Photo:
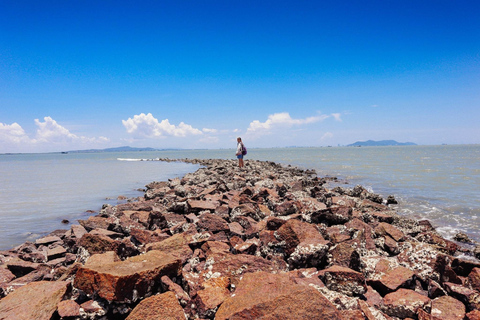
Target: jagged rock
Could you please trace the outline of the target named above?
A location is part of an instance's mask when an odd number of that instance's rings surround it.
[[[473,268],[468,277],[469,283],[472,288],[472,289],[477,290],[480,294],[480,268]]]
[[[198,227],[200,231],[208,231],[213,232],[226,231],[230,231],[229,227],[228,222],[214,214],[208,213],[204,213],[199,216],[199,220],[197,223],[197,227]]]
[[[463,303],[459,301],[452,297],[446,296],[442,296],[431,301],[431,306],[430,317],[426,317],[423,319],[440,320],[463,320],[465,316],[465,307]]]
[[[141,301],[132,311],[126,319],[127,320],[156,320],[160,319],[179,320],[186,320],[186,317],[183,310],[173,292],[167,292],[159,295],[152,296]]]
[[[345,267],[350,268],[356,271],[360,271],[361,260],[360,255],[358,251],[351,243],[347,242],[342,242],[333,247],[329,251],[329,263],[333,265],[337,265]]]
[[[363,295],[367,290],[365,279],[362,273],[352,270],[352,269],[340,266],[333,266],[329,268],[318,272],[320,277],[327,287],[327,288],[331,290],[340,292],[349,296],[356,296]]]
[[[387,294],[384,298],[382,308],[385,313],[393,317],[404,318],[415,318],[418,309],[421,309],[430,302],[429,298],[418,293],[412,290],[404,289],[402,288],[394,292]]]
[[[30,283],[16,290],[0,300],[0,319],[23,319],[50,320],[57,308],[57,306],[69,289],[70,282],[62,281],[56,281],[52,282],[48,281],[40,281]]]
[[[389,236],[397,242],[402,241],[405,239],[405,234],[400,230],[394,226],[390,224],[382,222],[377,226],[374,230],[377,236],[383,236],[387,235]]]
[[[84,291],[88,294],[95,294],[109,301],[116,301],[120,302],[133,301],[146,296],[154,292],[155,287],[159,285],[160,279],[163,275],[172,276],[176,276],[180,273],[181,260],[169,254],[157,250],[153,250],[144,254],[128,258],[124,261],[118,261],[112,262],[108,260],[104,263],[99,262],[87,264],[79,269],[75,277],[74,286]]]
[[[234,296],[230,297],[221,305],[216,314],[215,319],[219,320],[230,319],[280,319],[285,318],[288,314],[288,319],[314,319],[318,320],[327,319],[344,319],[338,310],[321,294],[316,290],[311,287],[297,284],[291,280],[288,274],[273,274],[265,272],[257,272],[255,273],[246,274],[238,285]]]
[[[370,285],[377,290],[380,294],[385,295],[388,293],[395,291],[400,288],[412,288],[414,284],[415,274],[412,270],[401,266],[395,268],[386,272],[381,278],[377,280],[373,280],[369,281]]]
[[[80,305],[78,305],[75,301],[71,300],[64,300],[59,303],[57,307],[57,311],[60,317],[63,318],[72,318],[77,317],[77,318],[81,316],[80,309]]]
[[[44,245],[48,246],[49,245],[56,242],[62,242],[62,240],[60,237],[56,236],[48,236],[36,240],[35,243],[37,246]]]

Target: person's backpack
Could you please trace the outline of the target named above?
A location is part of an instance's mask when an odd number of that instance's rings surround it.
[[[247,154],[247,150],[243,143],[242,144],[242,155],[246,155]]]

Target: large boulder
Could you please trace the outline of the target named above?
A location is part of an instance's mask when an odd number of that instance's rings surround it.
[[[84,266],[79,268],[75,277],[74,286],[82,290],[88,294],[95,294],[109,301],[128,302],[147,296],[153,293],[159,285],[161,277],[165,275],[172,276],[178,276],[181,266],[181,260],[173,255],[156,250],[152,250],[144,254],[128,258],[123,261],[112,261],[110,257],[105,255],[105,260],[98,259],[94,262],[87,262]]]
[[[0,300],[0,319],[31,320],[31,319],[40,320],[50,320],[57,309],[58,304],[70,288],[70,282],[66,281],[58,281],[54,282],[44,281],[37,281],[19,288],[7,296]]]
[[[156,320],[160,319],[171,320],[185,320],[186,317],[182,308],[173,292],[167,292],[165,293],[149,297],[141,301],[132,311],[126,319],[127,320]]]
[[[214,319],[220,320],[233,319],[308,319],[322,320],[323,319],[339,320],[344,319],[343,317],[333,304],[326,299],[321,293],[309,286],[296,284],[291,278],[288,273],[278,274],[273,274],[265,272],[258,272],[245,275],[236,290],[234,295],[226,300],[219,308]]]

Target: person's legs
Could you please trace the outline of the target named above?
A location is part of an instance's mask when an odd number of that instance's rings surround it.
[[[239,167],[242,168],[244,167],[244,164],[243,157],[239,159]]]

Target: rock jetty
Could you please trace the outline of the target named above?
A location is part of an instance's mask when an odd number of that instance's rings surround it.
[[[441,237],[427,221],[415,221],[401,217],[386,203],[395,203],[395,198],[384,199],[360,186],[350,189],[340,187],[328,188],[330,178],[319,178],[314,171],[268,162],[248,160],[244,171],[232,160],[184,160],[202,166],[184,177],[147,184],[143,197],[114,206],[105,205],[98,214],[71,226],[70,230],[58,230],[43,238],[0,253],[0,319],[125,319],[129,320],[178,319],[363,319],[480,320],[480,264],[473,251]]]

